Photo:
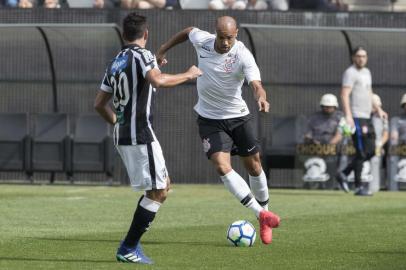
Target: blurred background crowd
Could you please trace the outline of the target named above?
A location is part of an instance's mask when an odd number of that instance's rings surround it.
[[[50,8],[112,8],[135,9],[199,9],[222,10],[230,9],[235,10],[276,10],[280,11],[295,10],[343,11],[354,10],[402,11],[406,6],[406,1],[400,0],[202,0],[198,1],[194,0],[0,0],[0,7],[17,8],[33,8],[37,7]]]

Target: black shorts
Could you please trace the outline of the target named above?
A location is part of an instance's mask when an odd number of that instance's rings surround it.
[[[198,117],[197,121],[199,128],[199,134],[202,140],[203,145],[203,149],[209,159],[213,153],[220,152],[225,152],[233,154],[231,155],[250,156],[260,152],[260,147],[259,142],[254,133],[254,128],[252,122],[252,115],[247,115],[247,116],[229,119],[220,120],[214,119],[209,119],[199,116]]]
[[[374,128],[371,119],[358,118],[354,118],[354,123],[356,128],[356,132],[352,136],[354,146],[356,150],[356,157],[359,159],[370,159],[375,153],[375,140],[376,136]]]

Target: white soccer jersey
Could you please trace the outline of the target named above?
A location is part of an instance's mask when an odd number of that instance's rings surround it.
[[[372,111],[372,81],[371,74],[368,68],[357,69],[353,64],[344,73],[342,83],[342,87],[348,87],[352,88],[350,99],[350,105],[352,113],[354,118],[362,118],[369,119]]]
[[[198,102],[194,108],[200,116],[211,119],[226,119],[240,117],[249,114],[249,110],[241,95],[241,89],[245,77],[249,83],[255,80],[261,81],[259,70],[254,58],[251,53],[242,42],[236,41],[234,45],[228,53],[220,54],[215,51],[214,46],[216,36],[200,29],[194,28],[189,34],[189,38],[196,50],[198,59],[198,67],[203,71],[203,75],[197,78]]]

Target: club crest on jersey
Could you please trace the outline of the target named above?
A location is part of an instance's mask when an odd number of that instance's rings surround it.
[[[119,71],[124,69],[127,65],[128,55],[124,55],[124,56],[117,58],[113,63],[111,67],[111,73],[116,73],[116,71]]]
[[[223,70],[228,73],[232,72],[233,68],[233,64],[237,62],[238,58],[238,56],[234,54],[228,54],[228,56],[225,60],[225,62],[223,66]]]
[[[209,142],[210,139],[208,137],[207,139],[203,139],[202,143],[203,145],[203,151],[206,153],[210,150],[211,146],[211,144]]]

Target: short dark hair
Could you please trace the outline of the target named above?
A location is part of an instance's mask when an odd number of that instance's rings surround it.
[[[123,38],[127,41],[133,41],[142,37],[148,26],[146,17],[139,15],[138,15],[134,12],[129,14],[124,18],[123,23]]]
[[[367,52],[365,48],[362,46],[359,46],[355,47],[352,51],[352,56],[355,56],[358,52],[358,51],[362,50],[366,52]]]

